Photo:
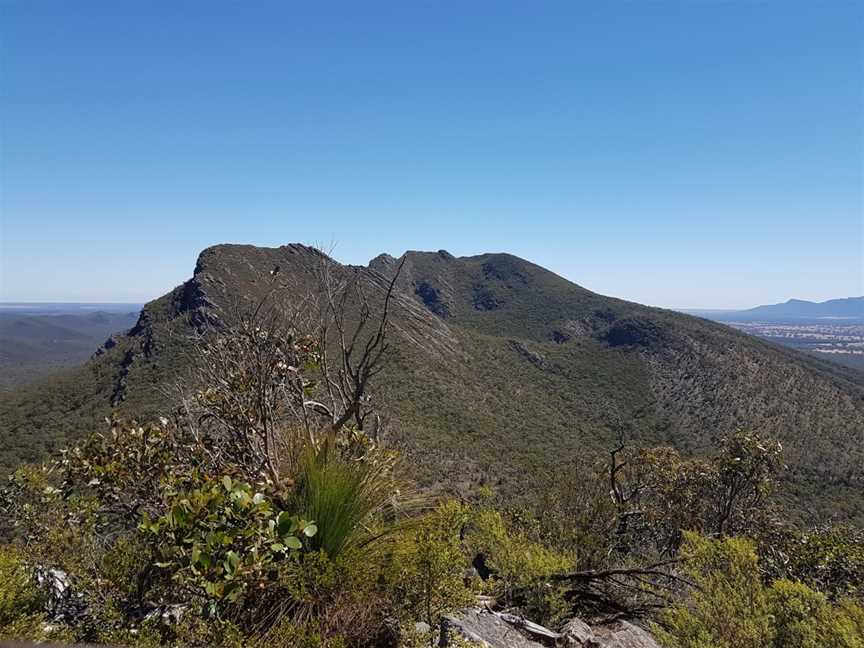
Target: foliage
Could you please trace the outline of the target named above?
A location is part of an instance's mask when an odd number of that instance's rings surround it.
[[[280,583],[284,591],[282,602],[282,629],[275,628],[263,635],[270,641],[279,642],[274,634],[282,634],[288,626],[301,627],[320,636],[324,643],[344,641],[351,645],[366,645],[391,634],[386,617],[393,612],[386,602],[386,593],[382,590],[381,583],[384,567],[381,554],[358,553],[343,551],[337,558],[331,558],[322,550],[299,554],[298,559],[284,564],[280,568]]]
[[[491,584],[492,590],[506,607],[517,603],[525,615],[540,622],[553,624],[559,621],[567,609],[562,598],[563,593],[548,580],[551,576],[569,571],[575,565],[573,556],[560,553],[528,538],[525,533],[510,528],[500,512],[488,508],[480,510],[472,521],[468,536],[468,542],[473,552],[482,555],[493,574]],[[518,589],[518,601],[516,595]]]
[[[12,549],[0,549],[0,640],[21,639],[43,639],[46,634],[43,628],[44,617],[42,597],[32,582],[28,569],[18,553]]]
[[[688,574],[692,577],[697,587],[692,593],[688,604],[672,608],[661,617],[670,630],[658,630],[659,639],[671,648],[762,648],[772,645],[774,632],[769,616],[768,600],[759,576],[757,558],[752,546],[747,540],[731,537],[720,541],[711,541],[695,534],[686,534],[686,543],[682,550],[682,555],[686,561]]]
[[[410,625],[413,620],[422,620],[433,630],[439,626],[441,618],[446,613],[468,605],[474,597],[470,584],[466,584],[465,574],[468,564],[460,539],[460,533],[469,520],[469,510],[463,505],[452,501],[441,504],[436,510],[419,521],[411,528],[405,530],[395,548],[393,560],[393,595],[406,625]],[[434,637],[430,636],[428,641],[434,641]]]
[[[576,464],[571,472],[546,483],[534,509],[523,516],[530,520],[525,526],[531,535],[548,545],[568,550],[576,555],[580,569],[603,569],[634,559],[642,561],[673,557],[677,552],[684,530],[696,530],[712,536],[751,534],[775,528],[774,507],[770,497],[781,468],[780,447],[777,442],[746,431],[737,431],[720,440],[720,451],[709,457],[684,458],[677,450],[666,447],[641,449],[627,447],[622,443],[610,454],[610,460],[590,466]]]
[[[263,493],[254,491],[250,485],[224,476],[220,481],[204,479],[199,487],[189,491],[165,491],[167,513],[152,521],[146,513],[140,526],[154,546],[157,560],[156,566],[169,572],[173,580],[182,585],[201,588],[207,596],[214,600],[238,601],[251,586],[264,587],[273,577],[275,564],[303,548],[303,538],[312,538],[317,530],[315,524],[275,508],[272,501]]]
[[[347,644],[344,637],[337,635],[329,635],[321,630],[317,623],[298,623],[289,618],[285,617],[264,634],[250,641],[246,645],[256,648],[346,648]]]
[[[392,519],[397,506],[408,504],[405,494],[406,484],[394,471],[396,456],[391,452],[378,448],[361,434],[353,433],[353,439],[340,442],[334,437],[328,437],[318,446],[310,447],[300,460],[292,500],[293,506],[305,516],[318,522],[320,532],[311,539],[313,549],[322,549],[332,558],[346,550],[359,549],[378,539],[390,526],[382,523]]]
[[[628,469],[627,486],[633,495],[627,505],[643,512],[635,527],[633,542],[654,547],[662,556],[674,553],[681,541],[683,530],[689,529],[716,536],[748,534],[767,521],[769,496],[781,464],[779,443],[746,431],[738,431],[722,438],[719,452],[711,458],[685,459],[676,451],[670,448],[643,450]]]
[[[262,628],[279,628],[286,645],[299,640],[301,627],[307,638],[319,637],[325,646],[344,640],[354,645],[373,644],[388,632],[385,620],[401,603],[381,586],[390,572],[389,543],[372,542],[391,536],[401,509],[399,494],[390,489],[402,483],[392,474],[395,458],[355,432],[308,451],[311,468],[293,476],[290,495],[266,482],[254,484],[214,472],[221,467],[204,446],[168,422],[142,426],[115,421],[108,444],[99,436],[70,451],[48,467],[20,469],[3,493],[2,504],[17,523],[9,530],[32,562],[59,568],[68,574],[71,589],[79,595],[83,614],[65,618],[77,640],[144,645],[231,645],[241,634],[244,642],[262,641],[264,645],[278,645],[277,637]],[[315,546],[319,528],[304,515],[307,510],[319,510],[332,528],[325,542]],[[242,466],[225,462],[221,466],[242,475]],[[140,465],[140,481],[153,491],[134,483],[135,467]]]
[[[850,525],[824,525],[808,530],[803,530],[787,525],[770,527],[756,536],[764,580],[771,581],[783,578],[800,581],[815,589],[824,593],[833,601],[852,596],[864,601],[864,530]]]
[[[688,573],[696,587],[689,591],[685,599],[662,614],[655,632],[661,642],[670,648],[830,648],[837,647],[860,648],[864,645],[864,636],[860,632],[861,607],[848,600],[837,606],[830,605],[824,595],[798,582],[779,580],[767,586],[761,581],[755,545],[746,539],[728,537],[721,540],[711,540],[694,533],[687,533],[682,551]]]

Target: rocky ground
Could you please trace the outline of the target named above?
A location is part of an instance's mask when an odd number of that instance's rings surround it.
[[[626,620],[619,620],[591,625],[578,618],[573,618],[557,632],[543,627],[515,615],[495,612],[485,608],[470,608],[446,617],[440,646],[452,646],[452,637],[459,636],[487,648],[548,648],[552,647],[617,648],[661,648],[646,630]]]

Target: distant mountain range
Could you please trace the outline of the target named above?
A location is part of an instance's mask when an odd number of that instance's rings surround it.
[[[828,300],[823,302],[814,302],[796,299],[791,299],[783,303],[759,306],[744,310],[685,310],[684,312],[720,321],[778,321],[835,319],[842,320],[864,320],[864,297],[851,297]]]
[[[392,302],[389,362],[373,386],[373,395],[392,431],[389,442],[402,450],[421,486],[466,490],[484,483],[511,497],[536,495],[537,475],[554,475],[609,452],[621,432],[635,445],[672,445],[689,454],[709,453],[720,436],[741,427],[779,437],[792,472],[785,493],[804,510],[851,516],[864,512],[864,375],[745,334],[730,327],[674,311],[653,308],[594,293],[526,260],[500,253],[458,258],[446,252],[406,252],[399,260],[383,254],[364,266],[345,266],[302,244],[270,248],[221,244],[202,251],[191,279],[145,307],[130,332],[116,336],[86,365],[0,396],[0,470],[8,470],[22,460],[34,460],[103,426],[104,417],[113,413],[145,419],[167,413],[169,388],[188,370],[188,344],[202,325],[217,326],[236,304],[255,303],[271,290],[271,273],[278,267],[286,301],[307,297],[323,259],[335,279],[358,280],[376,305],[401,260],[403,264]]]
[[[140,307],[133,304],[90,304],[0,303],[0,389],[10,389],[18,385],[40,378],[60,369],[77,366],[85,362],[112,333],[128,330],[135,324]]]

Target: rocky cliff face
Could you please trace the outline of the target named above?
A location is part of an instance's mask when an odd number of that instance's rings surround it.
[[[165,389],[184,375],[190,339],[273,291],[275,270],[279,280],[278,298],[298,302],[312,289],[323,264],[337,277],[360,279],[374,302],[403,261],[392,310],[390,361],[372,393],[391,423],[391,441],[401,447],[423,484],[465,487],[482,480],[515,492],[530,491],[537,471],[565,470],[578,457],[605,450],[622,429],[634,444],[668,443],[690,452],[707,452],[718,436],[742,426],[780,437],[801,493],[838,488],[854,492],[864,480],[864,390],[862,377],[701,319],[598,295],[531,263],[504,253],[457,258],[446,252],[407,252],[400,260],[383,254],[364,267],[342,265],[307,246],[291,245],[276,248],[220,244],[202,252],[190,280],[145,307],[134,329],[117,339],[64,386],[95,415],[92,426],[113,407],[121,414],[149,416],[165,411]],[[56,441],[88,432],[80,425],[88,416],[60,417],[41,414],[39,389],[6,397],[0,403],[2,440],[50,428]],[[6,467],[15,459],[9,450]]]

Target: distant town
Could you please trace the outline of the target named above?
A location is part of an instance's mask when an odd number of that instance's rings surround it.
[[[804,351],[816,354],[848,366],[864,369],[864,323],[827,323],[767,322],[739,321],[725,321],[724,323],[747,333]]]

